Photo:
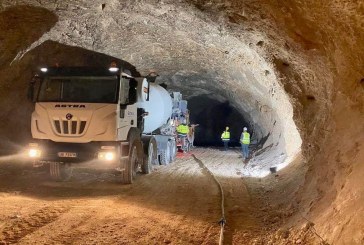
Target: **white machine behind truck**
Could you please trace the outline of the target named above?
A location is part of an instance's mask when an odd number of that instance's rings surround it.
[[[121,172],[121,182],[128,184],[133,182],[137,172],[141,170],[145,174],[150,173],[153,164],[158,164],[158,160],[163,166],[174,161],[176,154],[175,121],[187,112],[187,102],[182,100],[182,96],[178,93],[174,93],[173,99],[163,87],[155,83],[156,75],[152,74],[141,78],[135,78],[125,73],[121,72],[119,68],[113,66],[109,68],[65,67],[41,68],[41,74],[35,77],[30,84],[29,95],[35,103],[35,109],[32,115],[31,124],[31,130],[33,141],[27,150],[29,157],[33,159],[33,165],[38,166],[46,163],[50,165],[50,175],[56,179],[65,179],[70,176],[72,169],[71,165],[78,163],[87,163],[88,167],[107,169],[115,169]]]

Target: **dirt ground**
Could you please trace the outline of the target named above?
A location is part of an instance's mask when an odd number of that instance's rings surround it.
[[[149,175],[140,175],[132,185],[121,185],[117,183],[118,176],[112,173],[103,173],[82,169],[76,169],[71,180],[64,182],[55,182],[50,180],[46,168],[34,169],[16,161],[0,163],[0,244],[172,244],[218,244],[220,232],[218,221],[222,218],[220,192],[217,184],[204,166],[212,172],[222,185],[225,199],[225,214],[227,222],[224,237],[224,244],[315,244],[308,233],[296,233],[292,235],[291,230],[278,230],[286,216],[284,200],[277,206],[271,206],[275,195],[273,183],[284,182],[289,173],[269,176],[263,180],[246,178],[241,176],[244,164],[237,149],[232,149],[226,152],[209,148],[195,148],[189,153],[179,154],[176,162],[168,166],[160,166]],[[290,216],[294,211],[294,207],[290,207]],[[298,180],[297,176],[290,176]]]

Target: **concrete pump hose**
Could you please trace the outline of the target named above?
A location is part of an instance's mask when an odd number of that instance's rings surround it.
[[[223,244],[224,236],[224,227],[226,223],[224,205],[224,194],[223,189],[220,183],[215,176],[206,166],[206,165],[193,154],[192,155],[192,156],[196,162],[198,162],[200,166],[202,166],[210,175],[214,180],[219,187],[221,196],[221,213],[222,217],[219,222],[218,222],[221,228],[220,231],[219,245],[221,245]]]

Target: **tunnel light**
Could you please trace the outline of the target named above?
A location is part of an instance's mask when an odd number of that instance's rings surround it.
[[[114,61],[112,62],[111,63],[109,69],[110,72],[117,72],[119,69],[117,66],[116,62]]]
[[[46,72],[49,70],[45,67],[41,68],[40,70],[45,73]]]
[[[110,67],[109,70],[111,72],[117,72],[119,69],[120,68],[114,67]]]
[[[115,159],[115,153],[113,152],[99,152],[98,155],[98,159],[101,160],[111,161]]]
[[[41,155],[41,150],[33,148],[32,148],[28,150],[28,156],[31,158],[39,158]]]
[[[114,159],[114,153],[110,152],[107,152],[105,155],[105,159],[109,161],[110,161]]]

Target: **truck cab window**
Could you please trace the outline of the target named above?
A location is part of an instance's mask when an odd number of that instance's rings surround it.
[[[96,103],[117,103],[118,87],[118,80],[116,76],[103,77],[99,76],[91,77],[74,76],[70,76],[64,77],[60,76],[58,77],[46,77],[40,88],[38,99],[39,102],[73,102]]]

